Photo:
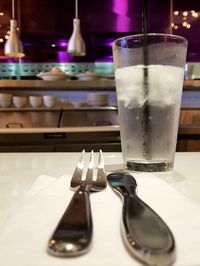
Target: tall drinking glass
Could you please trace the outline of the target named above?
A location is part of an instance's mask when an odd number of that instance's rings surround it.
[[[180,109],[184,76],[184,68],[187,50],[187,40],[182,37],[168,34],[155,34],[142,34],[123,37],[114,41],[113,46],[113,57],[115,69],[115,76],[120,125],[121,143],[125,168],[135,171],[169,171],[173,169],[174,157],[176,148]]]

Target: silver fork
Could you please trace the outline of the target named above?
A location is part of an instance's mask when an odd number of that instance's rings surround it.
[[[99,159],[97,169],[97,176],[94,175],[94,158],[93,151],[91,151],[90,158],[85,180],[83,180],[84,160],[85,151],[83,151],[81,156],[78,162],[71,181],[71,189],[76,191],[72,198],[70,203],[63,215],[55,230],[48,243],[47,252],[53,256],[64,257],[68,257],[81,255],[87,252],[91,245],[93,226],[89,194],[92,192],[96,192],[100,191],[107,186],[102,152],[100,149],[99,154]]]

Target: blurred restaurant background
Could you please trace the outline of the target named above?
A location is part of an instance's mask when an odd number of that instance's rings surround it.
[[[118,117],[112,54],[112,43],[116,38],[142,32],[142,0],[103,0],[99,1],[85,0],[0,0],[0,152],[23,152],[46,151],[50,152],[71,151],[80,151],[84,148],[89,151],[92,147],[95,151],[100,148],[104,151],[121,151]],[[148,0],[148,31],[180,35],[188,39],[188,51],[186,64],[177,147],[177,151],[200,151],[200,39],[199,35],[200,23],[200,1],[192,0],[188,1],[184,0]],[[75,52],[69,49],[73,44],[73,38],[79,38],[81,52]],[[17,46],[19,53],[10,53],[13,41]],[[11,37],[11,30],[14,34],[13,40]],[[75,30],[79,37],[75,36]]]

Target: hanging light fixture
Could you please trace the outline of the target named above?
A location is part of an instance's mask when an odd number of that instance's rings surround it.
[[[78,0],[75,0],[75,17],[73,20],[73,32],[69,40],[68,45],[67,52],[75,56],[85,56],[86,54],[86,46],[84,41],[81,35],[80,25],[80,21],[78,18]]]
[[[9,57],[17,58],[21,58],[25,56],[24,52],[23,51],[23,47],[18,35],[17,28],[17,21],[15,18],[15,2],[16,1],[12,0],[12,18],[10,21],[10,33],[9,37],[6,42],[4,48],[4,54]]]

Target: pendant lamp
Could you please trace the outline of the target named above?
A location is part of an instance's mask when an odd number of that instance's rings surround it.
[[[75,17],[73,20],[73,32],[69,40],[68,45],[67,52],[72,55],[75,56],[85,56],[86,54],[86,46],[84,41],[81,35],[80,22],[79,18],[78,17],[78,0],[75,0]]]
[[[21,58],[25,56],[24,51],[23,53],[23,48],[22,44],[18,35],[17,26],[17,21],[15,18],[15,2],[16,1],[12,0],[12,18],[10,21],[10,33],[9,37],[6,42],[4,48],[4,54],[9,57],[16,58]]]

